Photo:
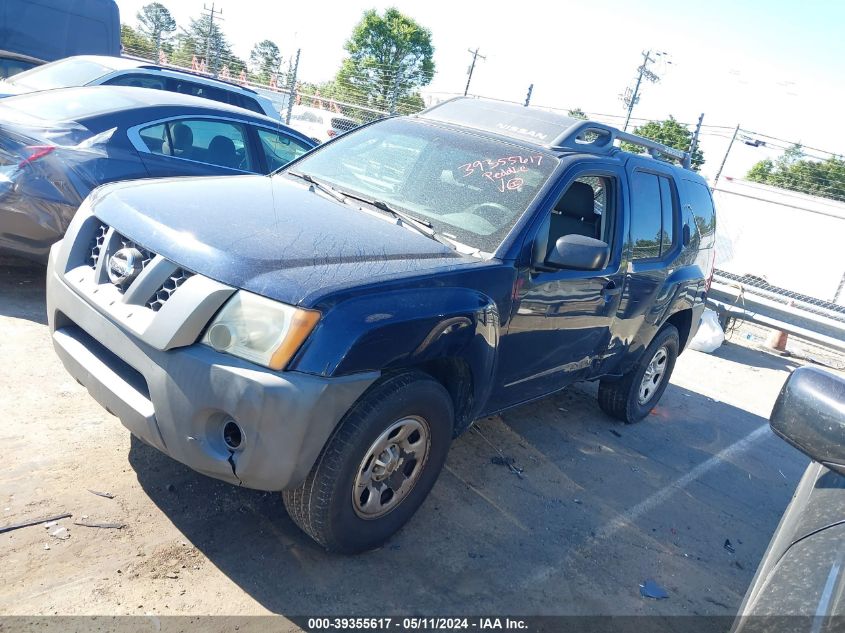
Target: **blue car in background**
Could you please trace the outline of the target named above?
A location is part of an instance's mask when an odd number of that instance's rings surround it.
[[[49,247],[62,237],[78,206],[95,187],[112,181],[179,176],[269,174],[316,146],[313,140],[271,118],[239,108],[197,97],[141,88],[102,86],[51,90],[0,100],[0,250],[46,263]]]

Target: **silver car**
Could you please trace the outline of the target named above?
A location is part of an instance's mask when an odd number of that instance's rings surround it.
[[[276,119],[280,119],[280,113],[270,100],[251,89],[232,83],[185,71],[159,66],[143,60],[106,56],[73,56],[40,66],[13,76],[0,83],[0,97],[58,88],[100,85],[111,85],[150,88],[205,98],[243,108]]]

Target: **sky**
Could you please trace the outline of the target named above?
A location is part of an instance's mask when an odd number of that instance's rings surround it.
[[[437,75],[425,90],[442,96],[464,92],[471,55],[467,49],[478,47],[486,59],[477,62],[469,92],[489,97],[523,102],[529,85],[533,83],[532,104],[560,108],[580,108],[587,112],[624,117],[620,94],[633,83],[644,49],[668,53],[652,68],[662,77],[658,83],[644,83],[634,118],[663,119],[670,115],[683,122],[693,122],[704,112],[702,146],[707,162],[702,172],[712,178],[722,160],[735,127],[845,155],[845,128],[839,115],[845,100],[845,2],[834,0],[709,0],[705,3],[676,0],[570,0],[518,2],[511,0],[463,1],[357,0],[310,2],[270,2],[259,0],[215,0],[216,9],[222,8],[222,26],[236,54],[246,59],[255,42],[273,39],[287,57],[301,48],[299,78],[312,83],[332,79],[345,55],[344,44],[364,10],[394,6],[432,31]],[[755,147],[735,142],[722,175],[740,177],[758,160],[779,155],[777,147]],[[201,14],[203,0],[161,0],[181,26]],[[136,14],[146,0],[117,0],[122,21],[135,26]]]

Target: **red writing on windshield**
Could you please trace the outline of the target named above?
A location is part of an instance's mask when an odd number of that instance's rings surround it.
[[[482,159],[459,165],[463,179],[477,174],[495,184],[500,192],[520,190],[524,183],[524,179],[516,175],[528,172],[530,167],[540,166],[543,156],[539,154],[525,156],[521,155],[515,155],[502,157],[495,159]]]
[[[467,177],[477,172],[480,172],[485,175],[500,167],[509,166],[522,166],[525,168],[519,171],[527,171],[527,165],[540,166],[543,156],[538,154],[526,156],[517,155],[502,157],[495,159],[483,159],[470,162],[459,166],[459,169],[463,170],[462,176]]]

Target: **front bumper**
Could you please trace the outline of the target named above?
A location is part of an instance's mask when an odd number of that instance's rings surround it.
[[[47,311],[55,350],[69,373],[88,389],[89,393],[138,437],[178,461],[206,475],[251,488],[273,491],[295,486],[303,481],[342,416],[379,375],[371,373],[339,378],[327,378],[294,372],[274,372],[196,344],[161,350],[146,343],[138,336],[106,315],[102,307],[86,300],[66,282],[62,268],[55,263],[62,246],[61,242],[53,248],[47,273]],[[244,439],[238,450],[229,450],[223,440],[223,422],[230,417],[241,427]]]

